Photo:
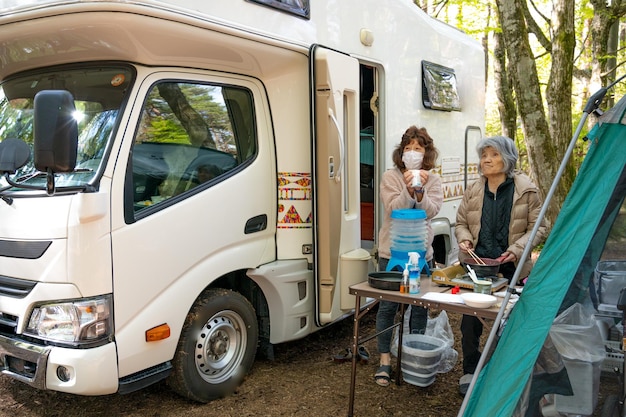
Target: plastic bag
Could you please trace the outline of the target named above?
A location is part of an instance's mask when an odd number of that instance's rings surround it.
[[[599,327],[597,326],[595,316],[592,311],[588,309],[584,309],[580,303],[576,303],[565,310],[558,316],[555,319],[550,330],[550,335],[557,350],[564,358],[593,363],[604,360],[605,356],[605,349],[604,342]]]
[[[447,373],[453,369],[458,359],[458,353],[454,348],[454,336],[453,331],[450,325],[446,311],[444,309],[436,318],[432,319],[429,318],[426,331],[426,334],[445,341],[447,346],[442,355],[441,361],[437,370],[438,373]]]
[[[448,316],[445,310],[442,310],[437,317],[432,318],[428,316],[427,326],[424,334],[441,340],[445,343],[446,347],[443,352],[439,364],[436,369],[436,373],[446,373],[452,370],[456,364],[458,359],[458,353],[454,348],[454,334],[449,322]],[[398,339],[398,332],[395,328],[391,348],[392,354],[397,357]],[[404,319],[403,335],[410,334],[409,323],[410,311],[407,309]]]

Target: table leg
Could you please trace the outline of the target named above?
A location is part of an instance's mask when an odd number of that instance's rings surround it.
[[[404,319],[406,309],[406,305],[401,303],[400,306],[400,322],[398,332],[398,342],[396,372],[396,384],[401,386],[402,382],[401,362],[403,341]]]
[[[482,317],[480,317],[476,316],[481,323],[482,323],[484,327],[490,331],[491,330],[491,326],[489,322],[488,322]]]
[[[348,417],[353,417],[356,377],[357,360],[358,352],[359,329],[360,315],[360,302],[361,298],[358,294],[355,298],[356,298],[354,316],[354,328],[353,332],[352,353],[352,361],[351,378],[350,385],[349,404]]]

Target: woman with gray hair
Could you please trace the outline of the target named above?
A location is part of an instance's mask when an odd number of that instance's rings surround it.
[[[541,210],[542,202],[538,189],[528,176],[515,170],[518,157],[518,152],[512,139],[500,135],[482,139],[476,147],[480,159],[478,171],[481,177],[465,190],[462,201],[457,212],[455,232],[461,255],[471,249],[481,258],[497,259],[501,263],[499,271],[504,277],[510,280],[513,276],[517,266],[520,262],[524,265],[520,275],[520,281],[528,276],[533,265],[532,259],[521,259],[524,250]],[[466,393],[480,357],[479,344],[483,328],[482,324],[476,317],[463,315],[461,323],[463,361],[464,374],[460,381],[460,391],[462,395]],[[542,222],[532,242],[533,247],[541,243],[547,234],[547,226]]]

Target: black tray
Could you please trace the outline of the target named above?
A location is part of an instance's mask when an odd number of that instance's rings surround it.
[[[372,272],[368,274],[368,282],[371,287],[378,289],[386,290],[399,291],[402,280],[402,272],[396,271],[387,271],[385,272]]]

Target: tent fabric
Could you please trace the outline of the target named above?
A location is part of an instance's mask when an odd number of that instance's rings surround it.
[[[618,212],[624,198],[626,155],[626,127],[624,123],[626,96],[612,109],[606,112],[588,136],[591,142],[588,152],[538,260],[517,303],[511,313],[494,352],[478,377],[463,416],[468,417],[500,416],[505,417],[513,415],[555,317],[568,306],[587,297],[590,278],[602,252],[611,224]]]

